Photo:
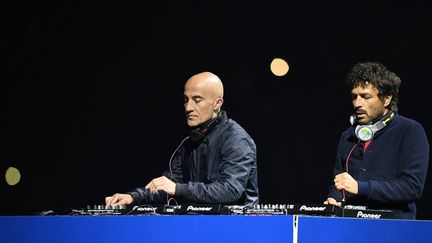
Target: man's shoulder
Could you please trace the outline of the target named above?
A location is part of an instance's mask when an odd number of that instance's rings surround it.
[[[256,145],[253,139],[247,131],[238,123],[232,119],[228,118],[224,124],[222,133],[220,137],[221,140],[225,147],[247,146],[255,150]]]
[[[423,141],[427,141],[426,131],[425,130],[421,123],[411,118],[406,117],[401,115],[397,115],[394,120],[393,124],[388,124],[392,127],[396,129],[390,129],[394,132],[398,132],[397,133],[403,134],[404,137],[420,139]]]
[[[227,138],[228,137],[243,137],[253,141],[252,137],[250,135],[246,130],[246,129],[242,127],[239,123],[234,120],[230,118],[227,118],[222,126],[222,131],[223,137]]]
[[[247,132],[239,123],[234,120],[230,118],[228,118],[225,124],[225,130],[230,130],[236,133],[246,133],[247,135]]]
[[[409,128],[423,128],[423,126],[417,121],[412,118],[411,118],[401,115],[397,114],[399,115],[396,115],[394,125]]]
[[[355,130],[354,126],[350,126],[344,130],[341,135],[341,138],[347,138],[355,136],[354,131]]]

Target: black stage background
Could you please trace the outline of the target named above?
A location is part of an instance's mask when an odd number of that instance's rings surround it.
[[[11,187],[2,178],[0,185],[0,214],[29,214],[48,209],[59,210],[103,203],[105,196],[144,185],[167,168],[169,157],[185,134],[182,91],[184,81],[191,75],[207,69],[219,75],[225,86],[225,110],[251,134],[258,146],[259,182],[262,203],[321,203],[326,197],[327,186],[332,182],[332,168],[339,134],[347,127],[351,108],[349,95],[344,85],[344,78],[350,67],[360,61],[380,61],[402,78],[399,113],[423,123],[431,144],[430,79],[432,46],[430,5],[426,2],[381,1],[331,2],[279,1],[266,3],[206,1],[192,3],[188,1],[165,2],[131,1],[10,1],[2,8],[7,24],[2,30],[1,56],[4,61],[0,91],[1,126],[0,171],[2,177],[9,166],[17,167],[22,173],[21,183]],[[432,220],[431,202],[432,178],[429,176],[417,217]],[[283,57],[290,65],[290,70],[285,77],[275,77],[268,68],[274,57]]]

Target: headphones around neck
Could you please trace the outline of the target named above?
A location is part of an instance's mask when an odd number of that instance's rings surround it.
[[[204,123],[195,127],[191,128],[188,135],[191,140],[194,141],[198,141],[202,139],[222,120],[222,111],[220,111],[216,117],[212,119],[211,119]]]
[[[358,139],[363,142],[366,142],[371,140],[374,136],[374,134],[384,128],[394,117],[395,113],[392,111],[390,111],[389,114],[385,115],[384,117],[374,124],[372,125],[357,125],[355,129],[355,134]],[[355,115],[351,115],[350,120],[351,125],[353,125],[356,123],[355,119]]]

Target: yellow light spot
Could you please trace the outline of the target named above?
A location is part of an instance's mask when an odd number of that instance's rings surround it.
[[[20,174],[19,170],[14,167],[10,167],[6,170],[5,177],[6,181],[8,185],[12,186],[18,184],[21,178],[21,174]]]
[[[271,63],[270,68],[273,74],[277,76],[283,76],[288,73],[289,68],[288,64],[284,59],[278,58],[274,58],[272,62]]]

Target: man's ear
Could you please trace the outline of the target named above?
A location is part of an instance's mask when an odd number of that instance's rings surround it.
[[[384,99],[384,106],[387,107],[390,105],[392,99],[392,95],[388,95],[390,96],[386,96]]]
[[[212,108],[216,111],[219,111],[220,110],[223,103],[223,98],[219,98],[221,97],[217,98],[216,99],[214,104],[214,108]]]

